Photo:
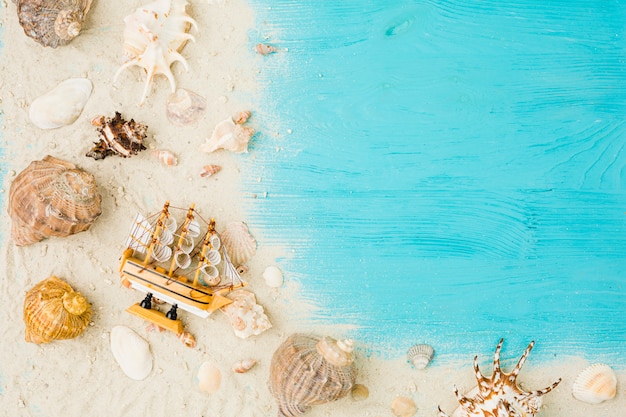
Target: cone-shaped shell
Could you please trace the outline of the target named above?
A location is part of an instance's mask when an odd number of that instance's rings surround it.
[[[578,376],[572,386],[572,393],[575,398],[581,401],[591,404],[597,404],[615,397],[617,390],[617,379],[614,371],[608,365],[602,364],[593,364],[582,371]]]
[[[347,355],[351,360],[343,360],[344,366],[337,366],[330,362],[319,352],[334,351],[332,357],[336,359],[338,350],[346,348],[350,351],[351,343],[340,343],[335,349],[328,346],[338,343],[331,338],[322,339],[301,334],[294,334],[287,339],[275,352],[271,360],[269,388],[278,405],[278,417],[294,417],[305,413],[311,406],[331,402],[344,397],[350,393],[355,382],[357,372],[353,364],[351,350]]]
[[[222,243],[226,250],[231,260],[234,265],[241,265],[246,263],[256,252],[256,241],[253,236],[249,233],[247,224],[243,222],[231,222],[226,225],[225,229],[221,234]]]
[[[33,287],[26,295],[24,304],[25,340],[32,343],[47,343],[53,340],[68,339],[73,338],[81,334],[89,324],[92,312],[87,300],[79,293],[74,291],[69,284],[55,276],[51,276]]]
[[[10,187],[8,211],[13,223],[11,237],[18,246],[31,244],[51,236],[61,237],[87,230],[101,213],[101,197],[97,190],[94,177],[70,163],[47,155],[43,160],[33,162],[15,178]]]
[[[54,48],[60,45],[65,45],[80,33],[83,23],[90,8],[92,0],[17,0],[17,10],[19,21],[26,35],[32,38],[43,46],[48,46]]]

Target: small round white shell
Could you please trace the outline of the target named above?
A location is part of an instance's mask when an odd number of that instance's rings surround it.
[[[54,88],[33,101],[29,109],[29,115],[30,119],[34,125],[42,129],[52,129],[72,124],[80,115],[92,92],[92,82],[85,78],[71,78],[62,82]]]
[[[422,369],[426,368],[432,359],[434,355],[434,349],[430,345],[424,344],[418,344],[413,346],[408,350],[407,357],[410,363],[411,363],[418,369]]]
[[[598,404],[604,401],[609,400],[615,397],[617,389],[617,379],[614,371],[607,364],[593,364],[582,371],[575,380],[572,387],[572,393],[575,399],[591,404]]]
[[[277,267],[273,265],[266,267],[262,275],[265,281],[266,285],[273,288],[277,288],[283,286],[283,272]]]
[[[411,398],[401,396],[397,396],[392,402],[392,411],[395,416],[400,417],[410,417],[414,416],[417,412],[417,407],[415,403]]]
[[[218,391],[220,387],[222,375],[220,370],[217,365],[212,362],[203,362],[198,369],[196,376],[196,380],[197,386],[200,391],[212,394]]]
[[[150,374],[152,367],[152,356],[148,342],[142,338],[130,328],[123,326],[116,326],[111,330],[110,339],[112,352],[115,359],[124,373],[133,380],[143,380]]]

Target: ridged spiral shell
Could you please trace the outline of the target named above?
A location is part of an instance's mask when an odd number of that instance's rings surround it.
[[[53,340],[70,339],[78,336],[84,331],[90,322],[92,311],[86,299],[79,293],[74,291],[68,283],[55,276],[51,276],[37,284],[27,292],[24,303],[25,341],[32,343],[47,343]]]
[[[65,45],[78,35],[82,28],[83,24],[92,2],[92,0],[17,0],[17,10],[19,22],[23,29],[26,35],[32,38],[43,46],[55,48],[60,45]]]
[[[231,260],[234,265],[241,265],[246,263],[256,252],[256,241],[252,235],[249,232],[247,224],[243,222],[232,222],[227,224],[224,230],[221,234],[222,243],[226,250]]]
[[[273,355],[270,366],[269,388],[278,405],[278,417],[294,417],[303,414],[312,406],[331,402],[344,397],[350,393],[355,383],[357,372],[352,359],[352,353],[346,353],[350,358],[345,366],[337,366],[328,361],[320,351],[324,352],[326,348],[337,341],[331,338],[321,338],[300,334],[294,334],[284,341]],[[336,348],[341,349],[341,344]]]
[[[10,187],[8,211],[12,221],[11,235],[16,245],[22,246],[34,243],[51,236],[63,237],[87,230],[101,213],[101,196],[98,192],[95,179],[92,175],[78,168],[73,164],[51,156],[46,156],[40,161],[34,161],[15,178]]]
[[[611,367],[605,364],[593,364],[582,371],[578,376],[572,386],[572,393],[575,398],[581,401],[591,404],[597,404],[615,397],[617,390],[617,377]]]

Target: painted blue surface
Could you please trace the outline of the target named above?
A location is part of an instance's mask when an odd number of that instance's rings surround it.
[[[535,358],[574,354],[626,365],[626,133],[626,1],[421,1],[347,0],[340,2],[254,0],[257,23],[250,42],[268,42],[288,50],[258,58],[262,91],[255,119],[263,132],[254,142],[254,158],[246,159],[246,190],[258,197],[249,199],[250,224],[261,234],[261,244],[282,245],[294,253],[279,262],[289,278],[301,282],[300,296],[320,307],[311,320],[355,326],[352,336],[391,355],[401,354],[413,343],[426,341],[436,346],[442,358],[490,353],[501,336],[516,349],[536,339]]]

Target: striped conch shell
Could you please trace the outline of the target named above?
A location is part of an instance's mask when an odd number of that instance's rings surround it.
[[[51,276],[37,284],[27,292],[24,303],[24,321],[26,326],[25,339],[28,342],[39,344],[57,340],[74,338],[83,333],[90,321],[92,312],[87,300],[79,293],[74,291],[68,283],[55,276]]]
[[[530,392],[524,391],[517,386],[516,379],[528,355],[534,346],[534,342],[530,343],[515,367],[510,373],[504,373],[500,367],[500,354],[503,341],[502,338],[496,348],[494,359],[494,371],[492,376],[488,378],[482,375],[477,364],[477,355],[474,359],[474,371],[478,386],[463,396],[455,388],[455,393],[460,404],[452,417],[516,417],[520,416],[529,417],[534,417],[542,405],[543,396],[555,388],[561,382],[560,378],[547,388]],[[439,409],[439,417],[447,417],[449,416]]]
[[[276,351],[271,359],[269,388],[278,405],[278,417],[295,417],[304,413],[312,406],[331,402],[349,395],[355,383],[357,373],[353,363],[352,340],[342,340],[338,341],[330,337],[320,338],[299,334],[294,334],[287,339]]]

